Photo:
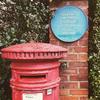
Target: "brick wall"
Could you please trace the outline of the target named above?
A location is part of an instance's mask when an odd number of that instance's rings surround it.
[[[59,45],[63,47],[67,48],[68,51],[65,56],[65,60],[67,63],[67,68],[61,68],[60,73],[61,78],[60,91],[60,100],[88,100],[88,61],[87,63],[88,59],[88,30],[85,34],[81,39],[75,42],[69,43],[62,42],[55,37],[50,30],[50,43],[57,45]],[[83,0],[79,1],[72,1],[62,2],[62,3],[55,5],[58,7],[65,5],[74,5],[79,7],[84,10],[87,15],[88,13],[88,2],[86,0]],[[52,8],[53,10],[57,7],[54,7],[54,4]]]

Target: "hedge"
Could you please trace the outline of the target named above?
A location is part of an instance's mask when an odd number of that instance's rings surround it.
[[[92,2],[92,4],[90,4],[90,18],[91,19],[90,24],[90,28],[89,43],[89,79],[90,83],[89,81],[90,85],[89,83],[90,95],[90,100],[100,100],[100,0],[97,0],[93,1],[95,0],[90,0],[90,3]]]

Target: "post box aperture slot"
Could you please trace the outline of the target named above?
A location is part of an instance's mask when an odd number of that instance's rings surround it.
[[[46,75],[43,74],[41,75],[20,75],[20,81],[24,81],[29,83],[30,82],[41,82],[46,81],[46,76],[48,75],[44,74]]]
[[[46,77],[46,75],[41,75],[29,76],[27,76],[23,75],[19,77],[22,79],[45,79]]]

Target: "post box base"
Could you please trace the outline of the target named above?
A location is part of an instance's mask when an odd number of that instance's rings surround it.
[[[47,89],[41,89],[41,88],[38,90],[23,90],[25,89],[21,90],[11,87],[13,88],[12,91],[12,100],[59,100],[59,84],[57,84],[51,87],[47,87]]]

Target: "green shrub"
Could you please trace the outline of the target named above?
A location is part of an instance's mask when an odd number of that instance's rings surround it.
[[[92,21],[91,19],[90,25],[91,27],[90,28],[89,43],[89,66],[90,70],[89,71],[89,78],[90,84],[89,88],[90,90],[90,96],[91,100],[100,100],[100,0],[96,0],[94,3],[94,9],[91,9],[91,11],[95,11],[91,13]],[[91,8],[93,8],[93,3],[92,6]]]
[[[48,22],[50,15],[49,8],[47,0],[0,0],[0,49],[1,49],[10,45],[20,43],[33,41],[40,42],[48,42],[48,26],[49,20]],[[10,67],[8,67],[9,63],[9,61],[5,61],[0,58],[0,73],[2,77],[2,79],[0,79],[0,100],[10,100],[11,98],[11,91],[9,86],[10,72]]]
[[[48,30],[48,21],[49,15],[47,3],[43,0],[40,2],[42,0],[2,0],[0,3],[0,46],[5,46],[17,43],[26,42],[33,40],[38,41],[46,41]]]

